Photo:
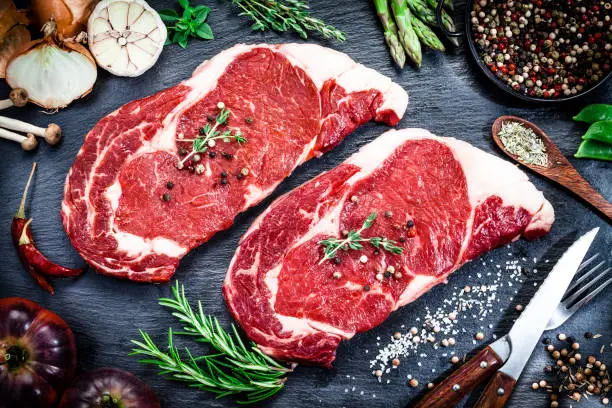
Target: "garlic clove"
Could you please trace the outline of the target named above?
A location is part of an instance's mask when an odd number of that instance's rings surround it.
[[[119,76],[139,76],[153,66],[157,60],[163,48],[167,35],[166,27],[155,10],[153,10],[144,0],[102,0],[93,11],[88,22],[88,29],[89,47],[99,66],[112,73]]]

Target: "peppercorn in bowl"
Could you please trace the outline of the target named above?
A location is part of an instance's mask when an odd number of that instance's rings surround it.
[[[524,100],[543,102],[556,102],[578,98],[593,90],[611,77],[612,45],[612,1],[548,0],[498,2],[490,0],[474,0],[467,12],[466,26],[469,47],[480,68],[497,86],[509,93]]]

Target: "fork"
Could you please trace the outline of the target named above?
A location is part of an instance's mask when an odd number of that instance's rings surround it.
[[[612,276],[593,289],[590,289],[604,278],[612,268],[608,267],[601,272],[596,276],[592,277],[600,268],[606,264],[605,259],[593,267],[574,282],[568,289],[549,321],[545,330],[549,330],[556,329],[568,320],[575,312],[601,292],[612,282]],[[599,257],[599,252],[582,263],[578,269],[577,274],[583,271]],[[585,282],[588,282],[580,288],[578,287]]]

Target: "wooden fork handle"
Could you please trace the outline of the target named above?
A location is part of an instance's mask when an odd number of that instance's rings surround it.
[[[413,408],[448,408],[453,407],[461,401],[463,397],[473,390],[475,386],[483,382],[491,376],[501,365],[503,361],[490,347],[486,347],[456,370],[417,403]]]
[[[503,408],[506,404],[516,384],[516,380],[510,376],[502,372],[498,371],[488,384],[483,393],[475,404],[474,408]]]

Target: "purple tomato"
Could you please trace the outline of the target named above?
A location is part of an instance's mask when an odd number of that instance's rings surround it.
[[[160,403],[152,389],[133,374],[116,368],[101,368],[84,374],[78,377],[63,395],[59,408],[160,408]]]
[[[52,407],[58,398],[74,377],[76,365],[76,348],[73,333],[66,323],[57,315],[33,302],[22,298],[0,298],[0,408],[15,408],[19,407],[38,408]]]

